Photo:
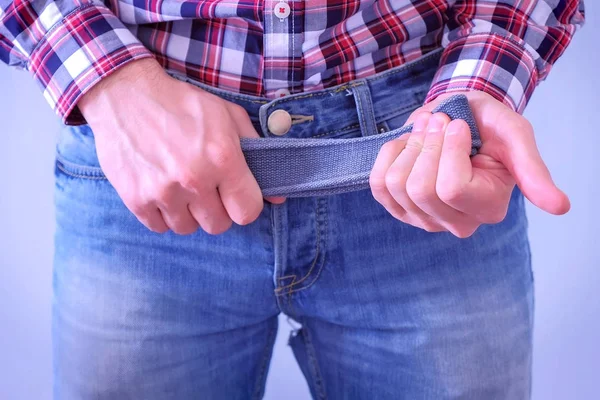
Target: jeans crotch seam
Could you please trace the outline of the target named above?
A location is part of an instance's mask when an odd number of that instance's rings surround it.
[[[320,400],[326,400],[327,398],[324,386],[324,381],[322,377],[316,356],[316,352],[312,342],[307,324],[303,318],[301,332],[304,338],[304,342],[310,366],[309,366],[313,379],[315,387],[315,391],[317,394]]]
[[[255,384],[255,388],[254,392],[253,399],[260,400],[262,397],[262,392],[264,391],[265,381],[265,376],[269,362],[270,357],[272,350],[274,344],[275,334],[277,330],[275,326],[275,328],[270,328],[269,331],[267,341],[260,364],[260,369]]]
[[[315,390],[320,400],[326,400],[326,394],[324,388],[324,381],[321,374],[316,357],[316,353],[308,332],[308,327],[306,322],[306,318],[300,318],[295,309],[292,302],[292,292],[291,288],[283,294],[287,295],[289,315],[295,320],[301,323],[302,327],[298,330],[302,334],[307,356],[309,360],[309,364],[308,368],[315,386]]]
[[[297,275],[292,274],[281,277],[278,277],[278,281],[286,279],[292,279],[292,282],[284,286],[278,287],[275,290],[277,296],[280,296],[286,293],[290,295],[295,292],[307,289],[313,285],[319,278],[324,266],[326,255],[323,249],[327,239],[328,222],[326,206],[322,205],[328,199],[320,197],[316,199],[317,203],[316,212],[316,228],[317,232],[316,243],[315,256],[310,268],[306,275],[297,280]],[[315,271],[315,267],[319,261],[319,256],[321,261],[319,264],[316,275],[312,281],[306,285],[296,289],[295,287],[308,279]],[[323,217],[322,226],[319,220],[319,216]]]

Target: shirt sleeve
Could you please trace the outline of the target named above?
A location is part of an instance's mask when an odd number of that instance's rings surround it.
[[[442,42],[444,48],[440,65],[425,102],[431,101],[443,93],[474,90],[484,91],[509,106],[517,112],[522,113],[537,84],[546,78],[552,66],[563,53],[570,42],[576,30],[584,24],[584,6],[582,0],[546,0],[530,1],[508,0],[457,0],[448,10],[448,19]]]
[[[38,82],[46,99],[66,124],[80,124],[85,122],[76,105],[80,97],[102,79],[130,61],[153,56],[106,6],[96,0],[0,0],[0,60],[9,65],[28,70]]]

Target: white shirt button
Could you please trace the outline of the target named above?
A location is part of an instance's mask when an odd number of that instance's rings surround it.
[[[269,131],[275,135],[280,136],[285,135],[291,128],[292,124],[292,120],[290,115],[287,111],[279,109],[275,111],[268,117],[267,124]]]
[[[274,12],[275,16],[281,19],[287,18],[289,16],[290,12],[290,7],[288,3],[282,2],[280,2],[276,4],[274,8]]]
[[[289,90],[284,88],[282,88],[277,90],[276,90],[274,94],[276,98],[278,98],[288,96],[291,94]]]

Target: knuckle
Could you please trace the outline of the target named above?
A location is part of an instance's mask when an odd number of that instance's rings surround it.
[[[134,197],[128,199],[125,203],[131,212],[139,219],[144,219],[148,216],[149,212],[149,204],[138,197]]]
[[[374,194],[380,195],[384,193],[386,189],[386,181],[385,176],[378,175],[374,175],[372,174],[369,179],[369,184],[374,195],[376,195]]]
[[[427,185],[422,181],[414,179],[410,177],[409,178],[406,184],[406,190],[409,197],[416,203],[428,203],[432,201],[435,197],[435,189]]]
[[[478,227],[454,227],[449,229],[452,234],[458,238],[463,239],[465,239],[473,235],[477,228]]]
[[[439,184],[439,182],[436,186],[436,191],[437,195],[443,202],[447,203],[451,203],[461,198],[465,195],[466,191],[466,185],[457,185]]]
[[[505,219],[508,210],[506,209],[507,208],[499,210],[495,210],[489,213],[486,217],[484,222],[488,224],[496,224],[501,222]]]
[[[387,142],[383,144],[380,150],[380,153],[385,153],[383,154],[399,152],[398,151],[398,147],[403,146],[404,146],[405,139],[399,138],[398,139],[392,140]]]
[[[517,129],[521,132],[529,132],[533,131],[533,126],[530,121],[523,117],[519,115],[519,118],[516,119],[515,124],[516,129]]]
[[[421,225],[422,229],[423,229],[429,233],[436,233],[445,231],[446,230],[434,224],[426,222],[422,222]]]
[[[152,224],[150,225],[146,225],[151,231],[156,233],[163,234],[169,231],[169,228],[165,226],[160,226]]]
[[[261,211],[261,208],[248,206],[240,209],[235,219],[235,222],[240,225],[247,225],[255,221],[258,217]]]
[[[209,234],[214,235],[218,235],[223,233],[230,229],[232,222],[229,218],[228,220],[209,221],[204,225],[202,226],[203,230]]]
[[[156,203],[163,206],[167,205],[170,201],[172,197],[172,185],[168,184],[166,185],[159,185],[154,188],[152,192],[152,197]]]
[[[175,223],[173,227],[170,228],[177,234],[180,235],[188,235],[192,234],[197,231],[198,227],[196,224],[187,224]]]
[[[195,173],[189,169],[180,168],[176,173],[176,180],[183,188],[195,190],[201,185],[199,179]]]
[[[219,168],[225,167],[231,165],[232,161],[233,161],[234,153],[229,146],[225,146],[223,143],[218,145],[214,145],[209,147],[206,151],[207,154],[205,156],[208,161],[212,164]]]
[[[406,182],[405,178],[404,177],[401,173],[394,171],[388,171],[384,178],[385,187],[389,188],[393,188],[397,190],[403,188],[405,188]]]
[[[224,102],[223,104],[227,110],[231,113],[240,115],[238,114],[245,112],[245,109],[241,106],[235,103],[231,102]]]
[[[411,140],[409,139],[406,143],[405,147],[405,151],[419,153],[422,151],[423,147],[423,143],[418,140]]]

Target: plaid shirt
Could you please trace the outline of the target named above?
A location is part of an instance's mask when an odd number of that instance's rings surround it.
[[[180,72],[196,80],[231,91],[270,98],[328,87],[371,75],[416,59],[440,47],[444,48],[442,59],[428,96],[428,101],[445,92],[472,90],[485,91],[521,113],[537,83],[546,77],[553,63],[561,56],[576,30],[584,21],[583,0],[226,0],[60,0],[0,0],[0,61],[29,70],[40,84],[45,98],[67,124],[76,124],[85,122],[76,106],[78,99],[96,83],[127,63],[140,58],[154,57],[167,69]]]

